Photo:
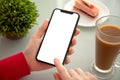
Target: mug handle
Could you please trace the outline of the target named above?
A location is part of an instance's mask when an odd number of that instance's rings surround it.
[[[114,65],[116,68],[120,68],[120,49],[118,52],[118,55],[115,61]]]

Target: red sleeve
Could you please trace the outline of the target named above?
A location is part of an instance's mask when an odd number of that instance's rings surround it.
[[[0,80],[17,80],[29,74],[30,74],[30,70],[28,65],[26,61],[22,52],[20,52],[15,55],[9,57],[2,60],[0,60]]]

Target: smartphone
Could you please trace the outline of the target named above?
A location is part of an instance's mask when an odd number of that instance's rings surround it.
[[[54,9],[49,22],[48,27],[43,37],[42,42],[40,45],[39,49],[38,50],[36,58],[38,62],[39,61],[55,66],[54,65],[54,59],[57,58],[59,59],[62,64],[64,63],[66,56],[67,53],[70,46],[70,43],[73,36],[80,17],[79,14],[74,12],[60,9],[56,8],[57,9]]]

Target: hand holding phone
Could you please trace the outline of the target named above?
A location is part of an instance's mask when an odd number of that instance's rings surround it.
[[[78,14],[74,12],[73,12],[59,9],[55,9],[53,12],[49,22],[48,27],[43,38],[42,42],[40,46],[37,54],[36,59],[39,61],[53,65],[54,65],[54,59],[57,58],[62,62],[60,63],[64,63],[64,62],[66,55],[67,52],[70,45],[71,40],[73,36],[73,34],[75,30],[78,23],[79,18],[79,14]]]

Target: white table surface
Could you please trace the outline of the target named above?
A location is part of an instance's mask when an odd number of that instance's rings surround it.
[[[88,28],[86,27],[82,27],[78,26],[79,29],[80,27],[81,32],[79,36],[76,37],[77,41],[77,43],[74,48],[75,48],[74,54],[71,57],[71,63],[67,65],[64,65],[68,68],[78,68],[78,67],[86,71],[89,71],[89,68],[91,63],[94,59],[95,41],[95,28],[93,27]],[[25,47],[31,35],[36,31],[39,26],[43,23],[44,19],[49,18],[51,14],[53,9],[57,7],[57,3],[55,2],[58,0],[31,0],[35,2],[39,11],[40,17],[38,19],[38,24],[30,30],[29,34],[25,37],[19,40],[14,40],[16,41],[6,39],[1,37],[0,38],[0,59],[1,59],[14,54],[18,52],[23,50]],[[57,69],[53,68],[48,70],[43,71],[33,72],[29,75],[21,79],[22,80],[54,80],[53,76],[53,72],[57,71],[55,70]],[[120,0],[99,0],[102,2],[109,8],[110,12],[110,14],[118,15],[119,17],[120,13],[120,4],[119,6]],[[119,77],[120,71],[120,69],[117,69],[114,76],[113,76],[112,80],[120,80],[120,75]],[[66,2],[70,0],[67,0],[63,2]]]

